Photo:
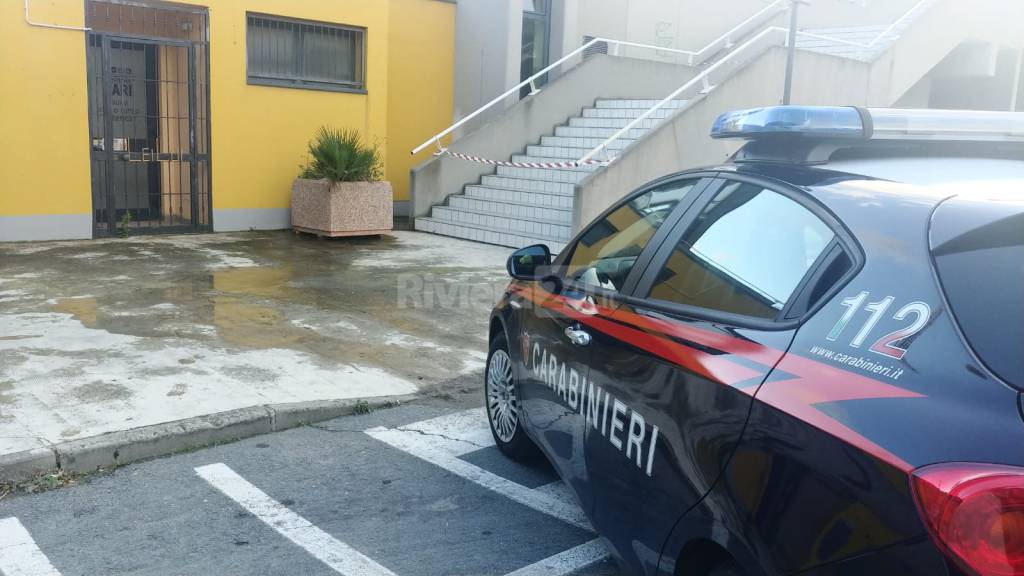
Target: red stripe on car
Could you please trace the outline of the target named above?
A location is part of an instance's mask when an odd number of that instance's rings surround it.
[[[536,304],[554,310],[604,333],[721,384],[730,386],[755,377],[762,377],[774,367],[781,372],[792,374],[793,378],[773,381],[763,386],[740,389],[752,396],[756,391],[758,400],[785,412],[826,432],[901,470],[910,471],[912,466],[816,407],[821,404],[854,400],[906,398],[924,398],[924,395],[814,360],[764,346],[752,341],[627,311],[608,308],[585,300],[578,300],[530,287],[512,285],[510,289]],[[765,370],[760,372],[729,360],[727,356],[710,354],[680,343],[665,336],[670,336],[727,352],[766,366]]]

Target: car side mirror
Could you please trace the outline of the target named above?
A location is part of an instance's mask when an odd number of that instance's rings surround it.
[[[541,243],[516,250],[510,255],[507,262],[507,271],[512,278],[519,280],[533,281],[538,280],[550,274],[550,266],[552,262],[552,256],[549,248]]]

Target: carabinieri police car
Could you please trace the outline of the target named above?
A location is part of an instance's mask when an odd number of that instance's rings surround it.
[[[712,136],[748,140],[728,165],[673,174],[642,186],[583,229],[554,260],[544,245],[520,249],[507,262],[513,280],[492,314],[485,386],[489,420],[498,447],[511,458],[526,458],[538,450],[550,460],[627,573],[692,576],[889,574],[1010,576],[1024,574],[1024,130],[1024,114],[813,107],[771,107],[723,114],[714,125]]]

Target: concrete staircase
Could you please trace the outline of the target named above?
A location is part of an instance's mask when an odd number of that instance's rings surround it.
[[[717,163],[734,150],[708,136],[708,129],[720,112],[777,103],[785,61],[783,28],[771,27],[752,33],[733,50],[741,53],[727,66],[705,67],[703,89],[696,83],[679,99],[608,148],[614,164],[574,169],[545,169],[502,167],[482,176],[479,170],[466,171],[463,179],[450,163],[463,161],[444,157],[419,174],[424,197],[431,198],[430,216],[417,218],[415,229],[511,247],[542,243],[559,252],[571,238],[572,230],[585,224],[627,192],[658,176],[691,167]],[[891,106],[960,44],[977,37],[988,37],[1003,5],[1000,0],[983,0],[989,13],[984,26],[963,17],[975,11],[953,0],[923,0],[892,24],[811,29],[798,36],[797,99],[806,104],[855,104],[867,106]],[[586,108],[510,159],[514,161],[539,162],[579,158],[658,101],[633,99],[598,99],[593,107]],[[534,129],[530,136],[503,147],[497,159],[533,137],[570,108],[561,108],[559,115],[549,116]],[[483,128],[468,137],[501,139],[504,134]],[[1013,25],[1000,32],[1008,38],[1020,37]],[[438,204],[443,195],[464,185],[463,190]],[[462,147],[467,154],[487,144],[479,141],[475,147]],[[554,85],[571,80],[562,77]]]
[[[445,204],[433,206],[430,217],[417,218],[414,225],[417,230],[511,247],[520,247],[538,243],[546,243],[553,252],[558,252],[571,237],[572,219],[575,185],[598,166],[562,169],[545,169],[498,166],[493,174],[482,176],[479,183],[466,185],[462,193],[449,196]],[[556,126],[551,135],[543,136],[537,144],[527,146],[525,151],[510,158],[512,162],[554,162],[578,159],[655,104],[656,100],[622,100],[598,99],[593,107],[584,108],[579,116],[570,117],[564,125]],[[659,110],[608,147],[614,153],[641,137],[687,102],[680,99]]]
[[[929,1],[918,4],[887,32],[884,37],[878,38],[890,26],[886,25],[873,25],[811,29],[801,30],[818,37],[798,36],[796,44],[797,48],[819,53],[867,62],[873,61],[895,44],[906,30],[915,24],[919,17],[934,5],[936,1]]]
[[[867,62],[871,61],[890,47],[899,38],[899,32],[895,30],[868,47],[867,46],[885,30],[886,26],[859,26],[855,27],[829,28],[807,30],[803,31],[817,36],[830,37],[834,39],[799,36],[796,43],[798,49]],[[856,46],[846,42],[860,44],[865,46]]]

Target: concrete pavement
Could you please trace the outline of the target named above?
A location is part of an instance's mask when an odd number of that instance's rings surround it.
[[[0,244],[0,469],[6,456],[23,451],[42,462],[55,446],[102,435],[188,419],[183,426],[193,426],[195,418],[253,407],[415,394],[481,369],[486,355],[487,312],[505,283],[504,260],[509,250],[414,232],[398,232],[379,238],[326,241],[296,237],[287,231],[183,236],[140,237],[91,241]]]
[[[567,492],[546,463],[526,466],[507,461],[492,444],[480,404],[481,391],[473,389],[452,398],[420,400],[409,404],[119,468],[112,473],[94,476],[75,486],[35,495],[19,495],[0,501],[0,571],[69,576],[91,574],[236,574],[461,575],[546,575],[573,574],[611,576],[618,573]]]

